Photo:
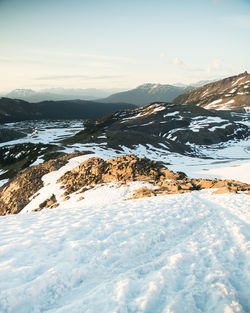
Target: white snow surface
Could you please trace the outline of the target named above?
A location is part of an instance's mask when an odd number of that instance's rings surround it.
[[[232,85],[233,86],[234,86],[241,80],[245,78],[244,76],[240,78],[235,81]]]
[[[220,99],[216,100],[208,104],[203,108],[207,109],[210,109],[215,105],[223,101],[221,100],[223,99]]]
[[[152,113],[164,110],[167,109],[163,106],[159,106],[155,108]]]
[[[212,312],[216,313],[227,312],[250,312],[249,289],[249,255],[250,217],[249,213],[250,197],[244,194],[211,195],[210,190],[179,195],[173,195],[93,205],[82,205],[80,201],[77,206],[51,210],[44,210],[38,213],[0,217],[0,313],[34,313],[47,312],[51,313],[120,312],[158,312],[189,313]]]
[[[65,125],[66,126],[62,127],[63,121],[45,121],[29,121],[9,123],[3,124],[3,128],[14,128],[22,130],[30,127],[34,131],[23,138],[0,143],[0,147],[8,145],[20,144],[25,143],[37,143],[41,142],[44,144],[48,144],[55,143],[59,140],[67,137],[72,136],[76,133],[84,129],[84,120],[79,120],[65,121]]]
[[[218,177],[218,176],[223,179],[231,179],[236,180],[243,181],[249,184],[250,184],[250,161],[249,163],[245,163],[240,165],[239,164],[235,164],[230,166],[227,166],[219,168],[210,169],[206,171],[207,174],[211,174]],[[204,171],[202,171],[199,173],[204,173]]]
[[[72,194],[68,201],[63,201],[62,190],[56,182],[65,172],[72,169],[85,160],[96,155],[105,159],[116,156],[116,152],[97,146],[90,149],[96,153],[72,158],[64,167],[43,176],[44,186],[19,215],[0,217],[0,313],[62,313],[137,312],[194,313],[207,312],[224,313],[239,312],[245,313],[250,311],[249,291],[250,287],[249,263],[250,259],[249,243],[250,233],[250,197],[245,194],[212,195],[210,190],[198,191],[186,194],[172,195],[125,201],[135,190],[145,185],[152,189],[153,185],[136,182],[126,186],[115,184],[100,185],[82,194]],[[140,145],[132,151],[124,147],[124,154],[133,152],[138,155],[165,162],[171,160],[172,165],[168,167],[174,170],[182,170],[192,177],[222,177],[245,181],[249,178],[249,162],[224,163],[211,165],[211,160],[197,159],[175,155],[153,147]],[[26,214],[54,193],[59,203],[59,208]],[[230,146],[225,153],[232,156],[235,152]]]
[[[212,195],[208,190],[179,195],[172,195],[125,201],[135,189],[145,186],[153,189],[152,185],[139,182],[132,183],[127,186],[115,184],[100,185],[82,194],[73,194],[68,201],[63,201],[63,191],[56,182],[58,178],[88,158],[97,155],[105,159],[131,153],[164,162],[171,170],[184,172],[190,177],[217,178],[229,178],[250,183],[250,140],[217,147],[204,148],[205,155],[218,159],[213,160],[183,156],[147,145],[139,145],[131,149],[123,147],[123,152],[105,148],[105,144],[73,145],[67,148],[67,152],[73,152],[76,148],[92,151],[96,154],[82,156],[72,159],[64,167],[43,177],[44,187],[37,192],[38,196],[18,215],[0,217],[0,313],[69,313],[111,312],[116,313],[140,312],[189,313],[213,312],[217,313],[250,312],[250,272],[249,268],[250,254],[249,249],[250,227],[250,197],[245,194]],[[41,212],[29,213],[41,203],[55,193],[60,205],[55,210],[45,209]],[[49,141],[56,138],[54,129],[33,134],[35,143],[44,136]],[[198,130],[212,120],[197,118],[191,126]],[[223,119],[213,119],[212,122],[223,122]],[[7,182],[3,179],[0,184]],[[62,132],[62,137],[67,134]]]

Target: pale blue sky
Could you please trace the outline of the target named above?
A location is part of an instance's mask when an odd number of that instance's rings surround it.
[[[30,88],[37,89],[49,87],[82,88],[111,88],[116,87],[131,88],[145,82],[166,83],[190,83],[200,80],[230,76],[250,69],[250,0],[157,0],[151,1],[143,0],[42,0],[0,0],[0,91],[6,91],[16,88]]]

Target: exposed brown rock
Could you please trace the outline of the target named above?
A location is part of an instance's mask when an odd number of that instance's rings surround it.
[[[191,191],[212,188],[219,188],[218,193],[248,191],[250,187],[249,185],[236,181],[231,180],[209,179],[193,179],[187,178],[185,173],[181,172],[175,173],[163,166],[161,162],[152,161],[146,158],[139,158],[134,155],[127,155],[105,161],[100,158],[96,157],[85,161],[71,171],[66,173],[60,178],[58,182],[63,183],[65,190],[65,195],[75,192],[83,192],[93,187],[97,184],[100,184],[112,182],[118,182],[121,184],[136,181],[150,182],[158,188],[152,189],[143,187],[135,191],[132,199],[137,198],[161,195],[190,192]]]
[[[146,158],[139,158],[134,155],[127,155],[104,161],[103,159],[96,157],[88,159],[72,170],[65,173],[58,181],[64,190],[64,200],[67,201],[72,193],[82,193],[93,188],[98,184],[99,185],[111,182],[115,182],[120,185],[135,181],[141,181],[151,183],[154,188],[143,187],[135,191],[131,199],[161,195],[181,193],[185,193],[195,190],[207,189],[211,188],[216,189],[214,194],[244,192],[250,194],[250,185],[238,181],[214,179],[193,179],[187,178],[185,174],[181,172],[174,173],[168,169],[160,162],[152,161]],[[29,202],[29,198],[39,190],[43,185],[41,178],[47,173],[58,169],[62,166],[66,164],[67,160],[80,154],[75,153],[53,160],[44,163],[24,170],[9,184],[0,191],[0,215],[13,214],[20,212]],[[59,206],[54,195],[42,203],[33,211],[38,211],[46,207],[53,208]],[[79,201],[83,199],[83,197],[79,197]]]
[[[105,161],[100,158],[96,157],[86,160],[77,167],[63,175],[58,181],[63,184],[66,191],[65,194],[75,192],[87,186],[112,182],[120,182],[122,183],[136,181],[159,181],[167,172],[168,178],[171,174],[172,179],[178,179],[184,175],[182,174],[176,174],[167,169],[159,162],[152,161],[145,158],[139,158],[134,155],[127,155]]]
[[[43,187],[43,183],[41,178],[46,174],[50,172],[55,171],[66,164],[68,160],[72,158],[85,153],[86,152],[74,152],[74,153],[52,160],[43,163],[23,170],[8,185],[1,189],[0,194],[0,215],[12,214],[16,214],[20,212],[30,201],[30,197]]]

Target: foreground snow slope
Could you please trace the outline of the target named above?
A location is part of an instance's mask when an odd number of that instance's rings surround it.
[[[209,191],[204,191],[178,195],[174,195],[93,205],[78,206],[51,210],[44,210],[37,213],[0,217],[0,312],[36,313],[41,312],[57,313],[116,312],[172,312],[179,313],[214,312],[250,312],[249,289],[249,251],[248,240],[250,235],[249,220],[250,197],[244,194],[211,195]]]

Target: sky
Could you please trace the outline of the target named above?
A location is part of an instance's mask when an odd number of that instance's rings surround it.
[[[250,0],[94,0],[0,0],[0,92],[5,92],[17,88],[30,88],[36,90],[55,87],[74,88],[132,88],[147,82],[166,84],[184,83],[189,84],[202,80],[217,79],[238,74],[250,69]]]

